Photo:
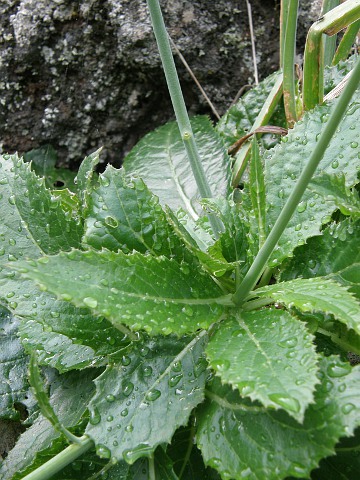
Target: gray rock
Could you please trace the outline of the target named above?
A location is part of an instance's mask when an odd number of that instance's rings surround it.
[[[0,2],[0,144],[2,151],[22,153],[45,144],[50,144],[58,151],[61,164],[76,166],[83,156],[104,145],[103,161],[119,165],[124,155],[144,133],[173,117],[172,111],[150,23],[145,0],[83,0],[76,2],[69,0],[7,0]],[[212,1],[202,0],[162,0],[162,4],[166,23],[170,34],[218,110],[220,114],[225,112],[239,88],[254,81],[248,20],[245,1],[225,0]],[[259,74],[263,78],[278,68],[278,0],[251,0]],[[176,59],[189,113],[210,113],[209,109],[181,62]],[[301,9],[300,24],[308,23],[318,15],[313,2],[304,2]],[[305,41],[303,33],[299,41]]]

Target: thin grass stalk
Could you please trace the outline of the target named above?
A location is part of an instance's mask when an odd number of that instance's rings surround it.
[[[167,84],[179,129],[188,157],[201,198],[214,198],[205,174],[199,154],[183,96],[175,65],[167,32],[158,0],[147,0],[149,10],[152,24],[158,48],[162,63]],[[215,236],[218,237],[223,228],[222,224],[218,218],[214,215],[209,214],[209,219]]]
[[[290,128],[294,125],[297,120],[295,80],[295,57],[296,37],[298,6],[298,0],[290,0],[287,11],[287,18],[284,19],[285,29],[283,41],[282,64],[282,68],[284,77],[283,86],[284,104],[287,123]]]
[[[314,173],[339,125],[355,91],[360,83],[360,60],[359,58],[349,80],[326,124],[314,149],[306,166],[300,176],[293,190],[285,204],[280,214],[262,247],[259,251],[254,261],[234,295],[232,299],[236,305],[241,305],[251,291],[255,286],[282,234],[287,226],[301,199]]]

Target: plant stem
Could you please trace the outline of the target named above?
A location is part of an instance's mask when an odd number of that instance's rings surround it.
[[[348,0],[337,7],[331,10],[312,25],[308,33],[305,47],[304,58],[303,87],[303,105],[305,110],[310,110],[323,101],[323,66],[322,43],[322,35],[325,34],[331,36],[337,33],[352,23],[360,19],[360,5],[359,0]]]
[[[201,198],[213,198],[213,196],[202,165],[184,100],[174,61],[168,36],[158,0],[147,0],[154,32],[164,71],[165,76],[171,99],[176,118],[180,132],[189,160]],[[209,219],[216,237],[223,231],[223,226],[219,219],[214,215],[210,214]]]
[[[94,444],[92,440],[85,435],[79,439],[79,443],[73,444],[71,445],[44,464],[29,474],[25,476],[22,480],[48,480],[54,475],[75,460],[84,453],[91,448]]]
[[[241,304],[256,284],[267,262],[284,230],[287,226],[305,191],[334,134],[341,120],[352,97],[360,82],[360,59],[358,59],[350,78],[327,122],[313,151],[307,164],[301,174],[294,188],[261,249],[259,251],[254,261],[234,295],[233,301],[237,306]]]
[[[149,480],[156,480],[155,470],[154,459],[155,458],[151,457],[148,459],[149,473]]]
[[[287,13],[286,17],[283,18],[284,27],[283,37],[282,68],[284,76],[283,87],[284,103],[287,123],[290,128],[293,126],[297,119],[296,104],[295,81],[295,72],[294,68],[295,60],[296,35],[298,6],[298,0],[290,0],[288,4]]]
[[[335,52],[336,48],[336,44],[337,36],[335,35],[331,37],[325,36],[323,39],[324,50],[323,54],[324,62],[324,66],[331,65]],[[332,9],[338,6],[341,0],[323,0],[322,13],[323,15]]]
[[[357,34],[358,34],[360,27],[360,19],[350,25],[347,29],[342,38],[333,58],[332,63],[334,65],[338,64],[342,60],[346,60],[354,43],[355,43]]]

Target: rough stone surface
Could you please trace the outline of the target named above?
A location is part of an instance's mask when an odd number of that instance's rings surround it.
[[[124,155],[143,134],[169,119],[173,116],[150,23],[145,0],[83,0],[75,2],[70,0],[0,0],[0,149],[7,152],[23,152],[49,143],[58,151],[60,163],[76,167],[83,156],[104,145],[103,161],[119,165]],[[224,112],[240,87],[253,82],[253,70],[248,19],[245,0],[161,0],[165,19],[170,34],[220,113]],[[279,8],[277,0],[251,0],[259,71],[261,79],[278,68],[278,26]],[[191,113],[210,113],[209,109],[181,62],[176,59],[186,100]],[[300,33],[318,14],[318,8],[314,8],[314,2],[300,0]],[[304,42],[304,32],[299,41]]]

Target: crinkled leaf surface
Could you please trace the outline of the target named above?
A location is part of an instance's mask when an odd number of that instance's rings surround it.
[[[144,329],[151,333],[194,332],[200,328],[206,328],[224,313],[224,304],[229,300],[223,296],[220,287],[206,274],[199,269],[198,265],[180,264],[170,258],[146,256],[138,253],[127,255],[120,251],[116,253],[104,250],[100,252],[92,251],[83,252],[75,250],[69,253],[61,253],[55,256],[45,257],[35,262],[18,264],[24,275],[33,279],[46,288],[79,307],[88,307],[96,314],[106,316],[115,326],[128,325],[132,330]]]
[[[298,478],[308,478],[311,470],[317,466],[321,458],[334,454],[334,448],[340,437],[352,435],[354,428],[360,423],[360,366],[353,367],[334,356],[321,359],[319,377],[322,383],[316,386],[315,403],[310,405],[306,411],[303,425],[299,424],[284,411],[272,411],[240,397],[238,393],[227,386],[222,386],[217,379],[206,393],[207,403],[198,411],[198,424],[197,443],[203,454],[206,463],[219,471],[223,477],[238,480],[245,478],[252,480],[277,480],[291,476]]]
[[[92,380],[99,374],[99,369],[88,369],[81,372],[70,372],[57,377],[53,371],[49,372],[50,394],[50,402],[63,425],[68,428],[74,426],[79,422],[85,411],[88,403],[95,392],[95,387]],[[53,427],[41,414],[36,420],[33,425],[26,430],[20,437],[15,447],[10,451],[8,456],[5,460],[0,471],[4,479],[10,479],[13,475],[31,465],[36,456],[39,451],[49,448],[54,440],[59,437],[59,433],[55,431]]]
[[[18,322],[7,310],[0,306],[0,415],[2,419],[19,419],[19,413],[13,405],[18,402],[27,404],[30,393],[27,378],[27,372],[28,358],[17,336],[17,330]]]
[[[307,244],[302,246],[295,250],[294,257],[287,262],[281,272],[280,279],[285,281],[300,277],[309,278],[322,276],[326,276],[333,279],[342,284],[349,287],[349,291],[355,294],[360,301],[360,251],[359,247],[360,243],[360,222],[353,222],[348,219],[338,224],[332,224],[323,231],[322,235],[309,239]]]
[[[124,459],[129,463],[133,463],[142,456],[151,456],[157,446],[169,442],[178,427],[186,424],[193,408],[203,400],[207,364],[203,355],[206,336],[204,332],[197,337],[177,339],[172,337],[165,337],[143,343],[131,353],[124,357],[121,365],[110,365],[107,370],[95,381],[97,392],[90,405],[90,422],[85,432],[96,442],[98,455],[108,458],[113,457],[119,460]]]
[[[62,210],[58,198],[45,188],[43,180],[38,179],[30,169],[29,164],[25,164],[15,156],[10,156],[5,159],[1,157],[0,179],[1,187],[0,210],[4,220],[0,224],[0,302],[18,317],[22,319],[20,323],[21,339],[28,353],[32,349],[39,349],[39,361],[63,371],[73,368],[82,368],[93,362],[97,363],[103,361],[103,354],[113,353],[124,347],[123,336],[120,332],[109,324],[105,327],[86,309],[77,309],[68,303],[57,300],[55,296],[38,289],[32,281],[23,278],[10,267],[15,260],[26,257],[37,258],[45,252],[56,252],[60,250],[66,250],[79,245],[83,229],[72,217]],[[112,338],[110,343],[106,338]]]
[[[359,196],[356,190],[347,188],[344,175],[341,173],[337,175],[330,175],[325,173],[314,178],[310,183],[308,188],[315,194],[319,194],[326,200],[333,201],[339,210],[345,215],[349,215],[353,218],[356,219],[360,218],[360,201]]]
[[[235,318],[227,320],[221,324],[216,332],[211,338],[207,347],[206,352],[210,365],[221,378],[221,382],[230,384],[233,388],[237,388],[242,396],[249,397],[253,400],[259,400],[263,405],[277,409],[282,408],[299,421],[303,420],[305,409],[313,400],[313,392],[318,380],[316,375],[317,371],[317,355],[312,342],[313,338],[302,323],[285,311],[272,308],[268,308],[256,311],[242,312]]]
[[[203,212],[199,203],[199,193],[176,122],[170,122],[145,136],[131,151],[124,160],[124,165],[127,175],[132,176],[136,175],[144,179],[149,189],[158,197],[161,204],[166,205],[176,211],[180,206],[195,219]],[[229,191],[230,177],[230,160],[220,138],[207,117],[194,117],[191,122],[203,167],[213,195],[221,197],[226,196]]]
[[[108,166],[104,173],[99,176],[99,186],[93,191],[89,200],[90,205],[87,213],[84,242],[96,249],[106,248],[113,251],[123,250],[126,254],[134,250],[143,253],[149,252],[154,255],[164,255],[170,257],[176,256],[182,260],[184,253],[183,245],[168,223],[164,212],[156,197],[149,191],[141,178],[131,179],[125,177],[124,171]]]
[[[268,229],[271,229],[311,154],[318,137],[335,105],[335,101],[330,104],[321,106],[306,114],[295,126],[277,147],[265,153],[265,173],[266,195],[268,207],[267,214]],[[332,139],[318,168],[314,178],[325,173],[332,175],[341,172],[345,175],[346,187],[353,187],[358,181],[357,176],[360,166],[359,162],[360,142],[356,141],[355,132],[356,125],[360,124],[360,91],[356,92],[336,133]],[[291,255],[295,247],[304,243],[310,237],[320,234],[321,225],[330,222],[332,213],[338,208],[333,200],[326,200],[321,196],[308,189],[303,196],[302,200],[279,241],[278,246],[271,255],[270,265],[274,266],[279,264],[287,257]]]
[[[316,278],[302,279],[301,278],[289,281],[263,287],[256,290],[253,294],[262,298],[267,297],[272,298],[276,301],[290,306],[294,306],[298,308],[302,311],[309,312],[319,311],[333,315],[338,320],[354,330],[359,334],[360,332],[360,305],[356,298],[343,286],[332,280],[321,277]]]
[[[83,212],[86,214],[89,205],[89,198],[93,190],[94,177],[96,178],[94,171],[96,166],[100,160],[99,156],[101,152],[101,148],[85,158],[82,162],[79,168],[75,179],[77,187],[78,195],[80,199]]]

